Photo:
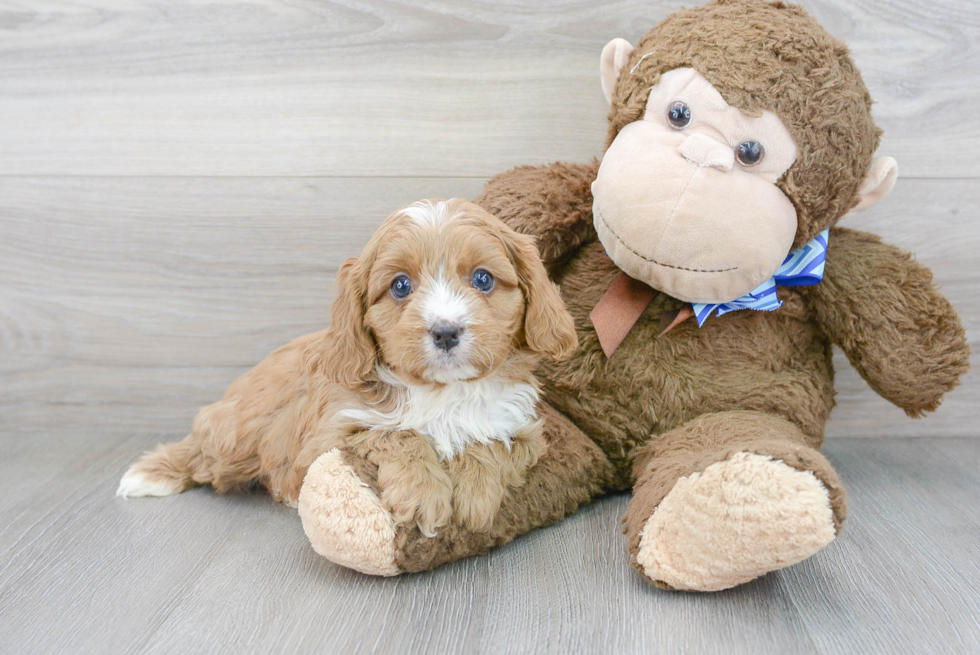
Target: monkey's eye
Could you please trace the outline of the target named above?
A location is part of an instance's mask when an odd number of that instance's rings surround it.
[[[393,297],[400,300],[405,298],[412,293],[412,286],[409,277],[405,275],[400,275],[393,280],[390,289]]]
[[[484,293],[490,292],[494,285],[494,278],[490,273],[482,269],[478,269],[473,273],[471,283],[474,288]]]
[[[667,115],[667,120],[669,125],[676,130],[682,130],[690,124],[692,117],[690,108],[683,101],[676,101],[668,108]]]
[[[749,167],[758,164],[764,157],[764,148],[760,143],[753,141],[746,141],[739,144],[736,148],[735,156],[738,162],[743,166]]]

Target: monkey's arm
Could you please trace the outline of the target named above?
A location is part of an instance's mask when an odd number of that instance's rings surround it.
[[[969,367],[970,351],[961,322],[952,306],[934,287],[931,270],[914,261],[911,254],[881,242],[877,236],[853,230],[836,228],[830,232],[824,281],[804,290],[818,321],[831,340],[841,346],[851,363],[875,391],[914,418],[937,408],[944,393],[956,386],[959,378]]]
[[[591,184],[596,178],[599,162],[595,160],[589,164],[556,163],[546,166],[521,166],[496,176],[489,181],[483,191],[474,201],[517,231],[535,237],[545,267],[550,272],[583,245],[597,238],[593,225]]]

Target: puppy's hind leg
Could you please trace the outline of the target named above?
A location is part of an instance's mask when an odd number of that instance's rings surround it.
[[[177,442],[158,445],[154,450],[147,453],[124,474],[115,495],[125,498],[132,497],[159,497],[177,494],[199,484],[191,476],[201,455],[198,439],[192,434]]]

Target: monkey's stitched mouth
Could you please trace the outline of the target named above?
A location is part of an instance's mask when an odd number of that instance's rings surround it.
[[[649,263],[668,268],[690,272],[703,273],[720,273],[738,270],[737,266],[729,268],[712,270],[706,269],[696,269],[673,265],[659,262],[643,255],[627,245],[609,225],[593,204],[593,213],[620,245],[638,257]]]

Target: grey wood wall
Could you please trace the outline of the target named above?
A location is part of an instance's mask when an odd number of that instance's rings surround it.
[[[598,52],[612,36],[635,40],[682,1],[528,2],[340,0],[328,3],[303,0],[0,1],[0,430],[177,431],[187,429],[196,407],[217,398],[227,384],[276,345],[327,323],[333,274],[392,209],[425,196],[474,196],[489,176],[518,164],[587,160],[601,154],[606,111],[597,80]],[[980,4],[970,0],[813,0],[805,4],[832,33],[848,41],[876,101],[876,118],[886,131],[881,151],[899,159],[902,175],[895,193],[876,209],[849,222],[916,251],[960,310],[974,345],[980,335],[977,261],[980,203]],[[917,423],[873,394],[839,356],[838,400],[830,435],[977,435],[971,419],[980,396],[980,376],[972,372],[935,415]]]

